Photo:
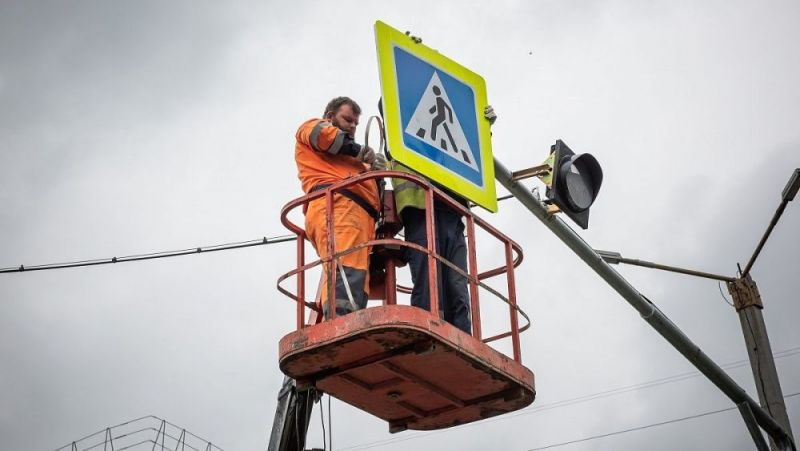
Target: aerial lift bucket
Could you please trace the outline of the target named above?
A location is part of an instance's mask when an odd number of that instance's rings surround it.
[[[278,289],[297,302],[297,329],[282,338],[279,344],[279,366],[286,375],[296,380],[298,389],[313,388],[387,421],[391,433],[407,429],[434,430],[472,422],[521,409],[531,404],[535,397],[534,374],[521,363],[519,334],[530,326],[529,322],[520,328],[517,315],[527,316],[517,307],[514,280],[514,268],[521,263],[523,253],[517,244],[422,179],[409,174],[390,171],[377,171],[359,176],[295,200],[284,206],[282,222],[298,236],[298,266],[278,280]],[[405,178],[426,187],[430,206],[434,197],[460,211],[465,216],[469,253],[469,279],[473,329],[471,336],[439,318],[437,302],[431,302],[434,312],[396,303],[396,292],[410,292],[409,288],[397,286],[394,271],[401,262],[390,256],[380,260],[385,264],[380,295],[370,297],[382,299],[381,305],[322,320],[319,302],[306,302],[304,272],[323,263],[321,259],[306,265],[304,255],[304,230],[287,219],[290,210],[324,196],[332,204],[334,192],[365,179],[383,177]],[[510,331],[486,338],[481,337],[479,286],[498,296],[509,306]],[[502,242],[506,253],[506,265],[479,273],[475,255],[475,224]],[[391,238],[398,227],[392,227],[392,218],[386,217],[383,229],[393,231],[366,244],[378,253],[406,246],[428,254],[430,258],[457,269],[432,250]],[[506,274],[508,293],[506,297],[483,283],[486,278]],[[500,339],[511,339],[513,356],[506,355],[487,344]],[[281,282],[292,276],[297,278],[297,293],[292,293],[281,286]],[[312,310],[308,321],[304,319],[306,306]],[[387,216],[392,216],[392,208],[384,208]],[[429,264],[429,271],[435,271],[437,265]]]

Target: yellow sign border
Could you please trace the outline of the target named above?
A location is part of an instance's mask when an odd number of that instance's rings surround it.
[[[492,212],[497,212],[497,202],[491,141],[490,124],[483,116],[483,109],[488,104],[485,81],[481,76],[423,44],[414,42],[411,37],[380,21],[375,22],[375,32],[384,115],[386,126],[387,144],[393,158],[441,185]],[[474,91],[476,119],[478,130],[482,166],[483,187],[479,187],[460,176],[407,148],[403,142],[398,87],[395,66],[393,47],[398,47],[469,86]]]

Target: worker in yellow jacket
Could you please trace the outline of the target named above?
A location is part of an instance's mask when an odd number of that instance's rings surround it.
[[[357,144],[354,137],[361,111],[357,103],[348,97],[336,97],[328,103],[321,118],[309,119],[300,126],[296,134],[295,158],[303,191],[307,193],[326,188],[347,178],[359,175],[370,170],[386,169],[386,162],[382,155],[377,154],[370,147]],[[335,254],[373,239],[380,206],[378,186],[375,180],[365,180],[335,194],[333,210]],[[336,314],[341,315],[366,307],[368,297],[369,277],[369,247],[365,247],[336,259],[336,282],[335,286]],[[305,213],[305,227],[308,237],[321,258],[328,258],[328,242],[325,197],[310,202]],[[324,314],[328,316],[328,265],[323,265],[323,280],[321,286],[321,295]]]
[[[444,319],[466,333],[471,334],[470,306],[467,279],[449,267],[437,263],[439,311]],[[437,199],[433,205],[435,227],[434,232],[437,254],[454,264],[466,274],[467,270],[467,248],[464,235],[465,228],[461,214]],[[425,203],[426,190],[414,182],[401,179],[392,179],[396,209],[403,223],[405,240],[427,248],[427,238]],[[406,258],[409,264],[413,285],[410,304],[430,311],[430,292],[427,255],[414,249],[406,248]],[[450,191],[445,187],[434,183],[435,186],[466,207],[468,203],[466,199]],[[497,116],[491,105],[484,108],[484,118],[492,125],[496,120]],[[391,169],[421,176],[418,173],[393,160]]]

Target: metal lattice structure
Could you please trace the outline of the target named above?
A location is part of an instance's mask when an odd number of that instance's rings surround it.
[[[171,451],[224,451],[209,441],[165,420],[152,415],[148,415],[109,427],[74,441],[55,450],[56,451],[117,451],[130,450]]]

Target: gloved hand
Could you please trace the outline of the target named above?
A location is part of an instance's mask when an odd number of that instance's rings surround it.
[[[357,155],[356,156],[357,159],[371,166],[375,160],[376,156],[375,152],[371,147],[367,146],[362,146]]]
[[[370,168],[372,170],[386,170],[387,168],[387,162],[386,158],[383,154],[377,153],[379,154],[375,154],[375,158]]]
[[[487,105],[484,110],[484,116],[490,123],[490,125],[493,125],[497,119],[497,116],[492,106],[491,105]]]

